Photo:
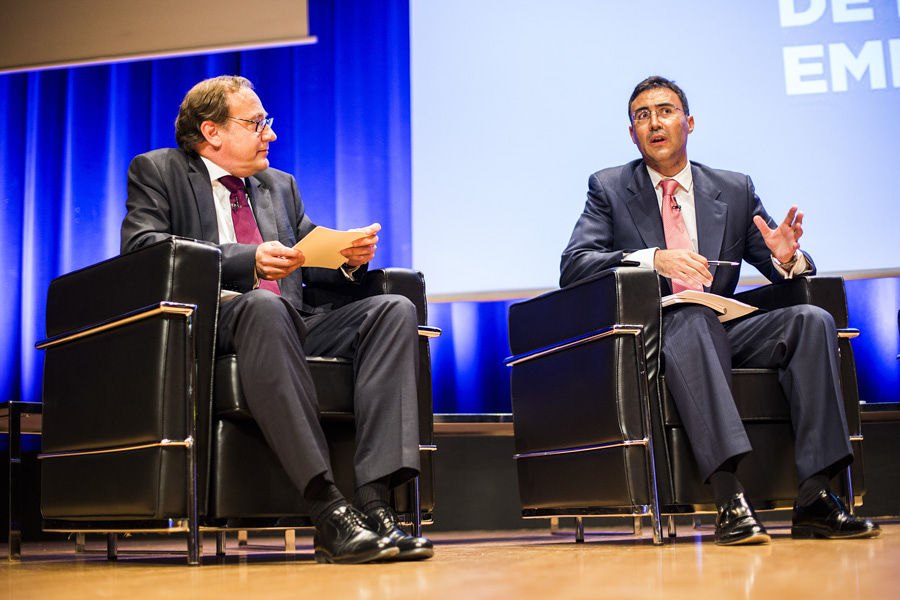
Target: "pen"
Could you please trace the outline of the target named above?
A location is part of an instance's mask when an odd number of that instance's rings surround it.
[[[707,260],[709,265],[724,265],[739,266],[740,262],[731,261],[715,260]]]

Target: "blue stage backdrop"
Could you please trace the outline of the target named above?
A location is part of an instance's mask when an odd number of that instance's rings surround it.
[[[266,109],[275,117],[274,128],[280,138],[272,145],[271,165],[295,174],[311,217],[322,226],[347,228],[379,221],[383,226],[376,265],[411,266],[408,6],[392,0],[316,0],[310,3],[310,26],[319,43],[299,47],[138,62],[0,76],[0,244],[4,276],[0,296],[0,399],[41,400],[42,356],[32,345],[44,336],[44,310],[47,286],[53,277],[119,254],[119,228],[125,211],[125,173],[132,156],[159,147],[174,146],[174,119],[185,92],[198,80],[221,74],[242,74],[253,81]]]
[[[3,252],[0,324],[0,399],[40,400],[42,356],[32,345],[43,336],[46,287],[53,277],[117,254],[125,199],[125,174],[129,160],[137,153],[174,144],[173,121],[184,93],[196,80],[223,73],[239,73],[253,80],[280,137],[272,146],[271,164],[296,175],[310,214],[322,225],[345,228],[380,221],[384,226],[376,265],[412,266],[411,148],[409,10],[407,2],[390,0],[313,0],[310,4],[310,26],[319,43],[309,46],[0,76],[0,248]],[[444,328],[444,335],[432,342],[436,412],[505,412],[510,409],[508,374],[501,361],[508,354],[506,322],[509,301],[462,302],[431,304],[431,323]],[[851,324],[863,330],[855,344],[862,399],[869,401],[900,401],[897,312],[900,307],[900,278],[848,281]],[[495,247],[471,263],[458,259],[456,242],[472,242],[464,200],[473,183],[471,173],[436,172],[416,184],[452,193],[440,210],[426,215],[441,233],[421,240],[450,258],[447,269],[469,276],[473,264],[486,264],[499,273],[540,261],[556,262],[579,210],[567,211],[565,232],[551,237],[546,257],[532,248],[524,259],[507,262],[501,242],[493,237]],[[531,155],[551,138],[525,128],[526,142],[500,136],[489,141],[497,147],[497,158]],[[571,178],[541,181],[554,189],[575,185],[566,202],[583,203],[584,176],[601,164],[585,150],[578,159],[588,162]],[[465,27],[452,31],[454,43],[430,45],[446,53],[471,52],[462,37]],[[885,212],[866,213],[873,222],[893,227],[896,204],[888,193]],[[896,104],[885,110],[862,111],[866,117],[883,118],[896,129]],[[899,58],[892,63],[891,87],[870,93],[896,97]],[[827,154],[857,153],[855,148],[830,139]],[[498,182],[507,181],[507,172],[489,160],[478,168],[495,173]],[[735,165],[755,172],[755,157],[743,150]],[[611,54],[619,70],[629,70],[627,50]],[[449,272],[426,272],[434,291],[442,291],[439,282]],[[629,82],[657,69],[642,62],[628,78]],[[500,206],[511,201],[506,192],[482,200]],[[466,101],[478,106],[490,101],[476,90]],[[895,30],[885,47],[900,50]],[[453,158],[456,152],[445,144],[442,157]],[[458,89],[448,82],[443,89],[458,97]],[[445,73],[436,67],[430,76],[440,79]],[[619,89],[615,109],[623,114]],[[493,219],[491,227],[502,227],[503,219]],[[510,287],[525,288],[533,285],[522,281]],[[772,19],[773,3],[762,14]],[[438,137],[427,148],[441,147]],[[845,102],[863,94],[857,89]]]

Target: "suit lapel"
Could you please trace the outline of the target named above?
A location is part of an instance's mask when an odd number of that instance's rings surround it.
[[[719,199],[720,191],[711,179],[705,176],[703,172],[692,166],[692,173],[694,189],[694,198],[698,237],[699,253],[708,259],[712,260],[719,259],[725,230],[727,213],[727,204]]]
[[[269,189],[256,178],[251,176],[247,180],[247,186],[251,203],[256,221],[260,231],[261,236],[264,241],[270,241],[279,239],[277,226]]]
[[[641,161],[638,165],[631,181],[626,188],[631,195],[626,204],[637,229],[646,247],[666,248],[665,238],[658,201],[648,173],[645,164]]]
[[[218,223],[209,174],[203,162],[197,155],[189,159],[189,180],[193,193],[200,224],[200,239],[208,240],[214,243],[219,243],[218,230]]]

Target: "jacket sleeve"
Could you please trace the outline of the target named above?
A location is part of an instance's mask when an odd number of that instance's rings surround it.
[[[562,255],[561,262],[560,286],[564,287],[604,270],[622,263],[624,250],[614,250],[612,208],[607,194],[596,172],[589,179],[589,187],[585,207],[575,226],[567,246]]]

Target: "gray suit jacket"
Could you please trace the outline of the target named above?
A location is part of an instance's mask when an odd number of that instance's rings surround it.
[[[590,176],[586,207],[576,224],[568,245],[562,255],[560,285],[565,286],[623,262],[623,254],[650,247],[666,248],[663,226],[657,198],[643,159],[638,159],[627,164],[599,171]],[[748,176],[733,172],[713,169],[691,161],[698,235],[699,253],[710,260],[746,261],[753,265],[770,281],[781,280],[770,259],[771,254],[753,221],[754,215],[760,214],[773,228],[776,224],[763,207]],[[734,293],[740,274],[738,267],[712,265],[713,283],[709,291],[728,297]],[[662,278],[661,282],[663,294],[671,293],[670,280]],[[804,274],[814,274],[815,267],[809,255],[805,254],[812,271]]]
[[[200,157],[179,149],[165,148],[139,155],[133,159],[128,171],[127,213],[121,229],[121,252],[125,253],[174,235],[204,241],[220,248],[223,258],[223,288],[243,292],[252,289],[255,282],[255,245],[232,243],[219,244],[217,219],[208,171]],[[289,248],[316,227],[306,214],[294,177],[277,169],[269,168],[246,179],[248,194],[263,241],[277,240]],[[303,285],[319,283],[336,287],[355,285],[336,270],[303,267],[278,282],[283,297],[299,310],[309,313],[321,310],[304,302]]]

